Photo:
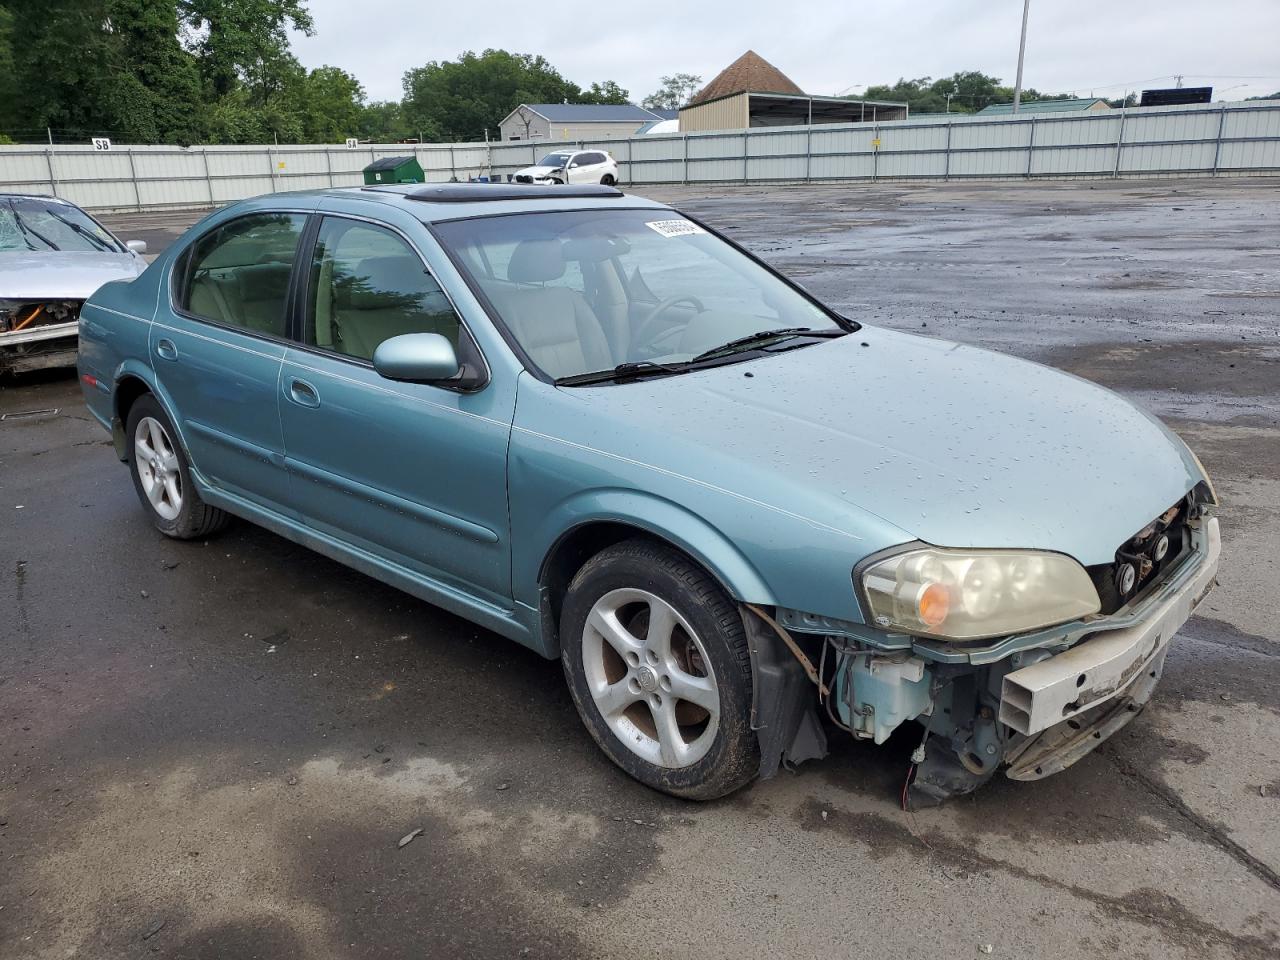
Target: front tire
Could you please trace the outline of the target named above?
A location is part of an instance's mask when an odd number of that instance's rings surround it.
[[[128,466],[140,501],[158,530],[174,539],[192,539],[206,536],[225,526],[229,518],[223,511],[205,504],[200,498],[192,482],[185,452],[176,440],[177,434],[168,416],[152,395],[139,397],[130,409],[126,429]]]
[[[629,775],[655,789],[688,799],[707,800],[728,794],[751,782],[759,767],[758,741],[750,725],[752,673],[744,627],[738,609],[714,579],[686,557],[662,545],[637,538],[606,549],[585,564],[570,584],[561,615],[561,659],[569,689],[585,725],[602,750]]]

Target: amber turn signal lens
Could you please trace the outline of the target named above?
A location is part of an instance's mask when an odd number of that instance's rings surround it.
[[[926,587],[920,596],[918,603],[918,612],[920,620],[929,627],[937,627],[945,620],[950,608],[950,593],[944,585],[938,583],[934,583]]]

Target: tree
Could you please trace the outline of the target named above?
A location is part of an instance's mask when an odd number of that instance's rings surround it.
[[[366,104],[362,107],[355,134],[360,139],[380,143],[392,143],[419,136],[420,133],[425,135],[426,131],[411,131],[402,119],[401,103],[394,101],[383,101]]]
[[[179,44],[177,14],[175,0],[108,0],[104,28],[108,36],[108,61],[110,72],[103,95],[107,98],[107,124],[133,142],[166,142],[188,145],[200,139],[203,133],[201,104],[203,98],[198,68],[193,56]]]
[[[630,103],[628,91],[622,88],[614,81],[605,81],[601,83],[592,82],[589,90],[582,93],[579,102],[601,104],[614,104],[618,105]]]
[[[1247,101],[1268,100],[1280,100],[1280,91],[1267,95],[1250,97],[1246,98]]]
[[[421,131],[431,139],[478,140],[488,131],[496,135],[501,120],[522,103],[609,103],[626,102],[626,92],[611,81],[594,84],[586,94],[575,84],[567,80],[543,57],[488,49],[478,55],[471,51],[464,52],[456,61],[434,61],[406,72],[403,82],[405,97],[402,103],[402,121],[412,130]]]
[[[302,0],[178,0],[178,11],[187,46],[197,57],[202,75],[216,97],[226,96],[241,85],[247,86],[251,101],[264,104],[283,88],[292,74],[296,74],[297,62],[289,50],[288,31],[290,27],[308,36],[314,33],[313,22]]]
[[[13,25],[12,15],[5,6],[0,5],[0,131],[16,129],[18,119],[16,82],[11,40]],[[13,142],[7,138],[5,142]]]
[[[365,97],[364,90],[355,77],[339,68],[327,65],[312,70],[290,92],[290,97],[301,120],[303,140],[311,143],[340,142],[349,136],[355,136],[363,118]]]
[[[702,80],[701,76],[685,73],[679,73],[669,76],[664,76],[660,78],[661,87],[656,91],[643,99],[642,104],[646,109],[677,109],[686,104],[702,88]]]

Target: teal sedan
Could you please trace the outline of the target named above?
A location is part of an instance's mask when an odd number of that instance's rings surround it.
[[[1192,451],[1154,418],[1103,388],[1041,366],[973,348],[876,328],[840,315],[709,227],[668,207],[603,186],[525,187],[482,184],[367,188],[278,195],[233,204],[203,219],[134,281],[106,284],[83,307],[78,368],[89,410],[111,433],[151,522],[170,538],[207,538],[236,515],[559,660],[582,721],[606,755],[641,783],[685,798],[716,798],[787,765],[824,756],[833,735],[883,742],[898,730],[915,748],[905,776],[917,804],[973,791],[998,772],[1029,781],[1066,769],[1134,717],[1151,698],[1173,636],[1213,584],[1220,548],[1214,488]]]

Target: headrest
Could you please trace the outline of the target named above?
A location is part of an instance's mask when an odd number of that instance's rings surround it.
[[[520,242],[515,248],[507,267],[507,279],[513,282],[524,283],[534,283],[555,280],[563,276],[565,269],[565,261],[561,242],[554,239],[527,239]]]
[[[354,269],[335,268],[335,302],[342,306],[360,310],[402,308],[417,303],[427,292],[427,276],[421,262],[409,255],[367,257],[357,263]]]

